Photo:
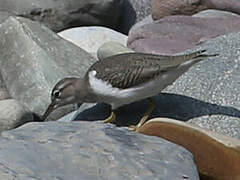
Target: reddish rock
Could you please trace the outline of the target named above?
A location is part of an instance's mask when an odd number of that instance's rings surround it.
[[[239,14],[240,14],[240,1],[236,0],[186,0],[182,1],[176,0],[154,0],[152,1],[153,13],[153,20],[157,20],[165,16],[176,15],[192,15],[204,9],[215,9],[233,12]]]
[[[154,20],[157,20],[165,16],[176,15],[191,15],[195,14],[195,13],[208,8],[205,6],[201,5],[200,0],[187,0],[183,1],[175,0],[153,0],[152,3],[152,7],[153,7],[152,11],[152,15]]]
[[[139,52],[143,52],[163,54],[171,54],[181,52],[188,49],[192,48],[201,43],[211,38],[217,37],[217,36],[232,32],[236,32],[240,30],[240,18],[229,18],[225,19],[217,18],[202,18],[187,16],[170,16],[161,19],[152,23],[146,24],[138,28],[134,28],[133,30],[130,30],[128,41],[128,47],[134,50]]]

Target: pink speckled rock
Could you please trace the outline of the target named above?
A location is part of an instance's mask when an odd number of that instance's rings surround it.
[[[128,43],[128,47],[134,50],[139,52],[143,52],[163,54],[171,54],[176,53],[192,48],[201,43],[211,38],[215,37],[232,32],[240,31],[240,18],[229,18],[225,19],[217,18],[202,18],[187,16],[170,16],[161,19],[152,23],[146,24],[140,27],[132,29],[129,34]]]
[[[152,0],[153,13],[152,14],[154,20],[157,20],[163,17],[173,15],[192,15],[202,10],[207,9],[214,9],[228,11],[235,13],[240,14],[240,1],[238,0],[181,0],[183,1],[175,0]]]

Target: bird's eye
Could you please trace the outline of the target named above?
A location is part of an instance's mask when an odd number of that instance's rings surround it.
[[[55,90],[53,93],[53,97],[56,99],[59,99],[61,95],[61,92],[59,90]]]

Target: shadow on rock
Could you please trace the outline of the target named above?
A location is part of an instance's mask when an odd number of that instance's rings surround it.
[[[240,118],[240,110],[233,107],[217,105],[218,104],[213,104],[206,102],[190,97],[182,95],[165,93],[161,93],[160,95],[154,97],[157,103],[157,106],[149,118],[149,119],[159,117],[164,117],[171,118],[183,121],[187,121],[194,118],[203,116],[220,115],[235,117]],[[141,101],[130,104],[120,108],[116,112],[117,117],[116,126],[127,126],[137,124],[141,118],[148,107],[149,102],[147,99]],[[75,116],[74,121],[94,121],[103,119],[107,118],[110,114],[110,106],[105,104],[98,104],[94,106],[86,109],[81,112]]]

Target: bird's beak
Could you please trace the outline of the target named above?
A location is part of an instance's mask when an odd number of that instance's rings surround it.
[[[51,101],[53,102],[49,105],[44,114],[42,117],[42,121],[45,121],[46,119],[52,111],[53,111],[58,107],[55,101]]]

